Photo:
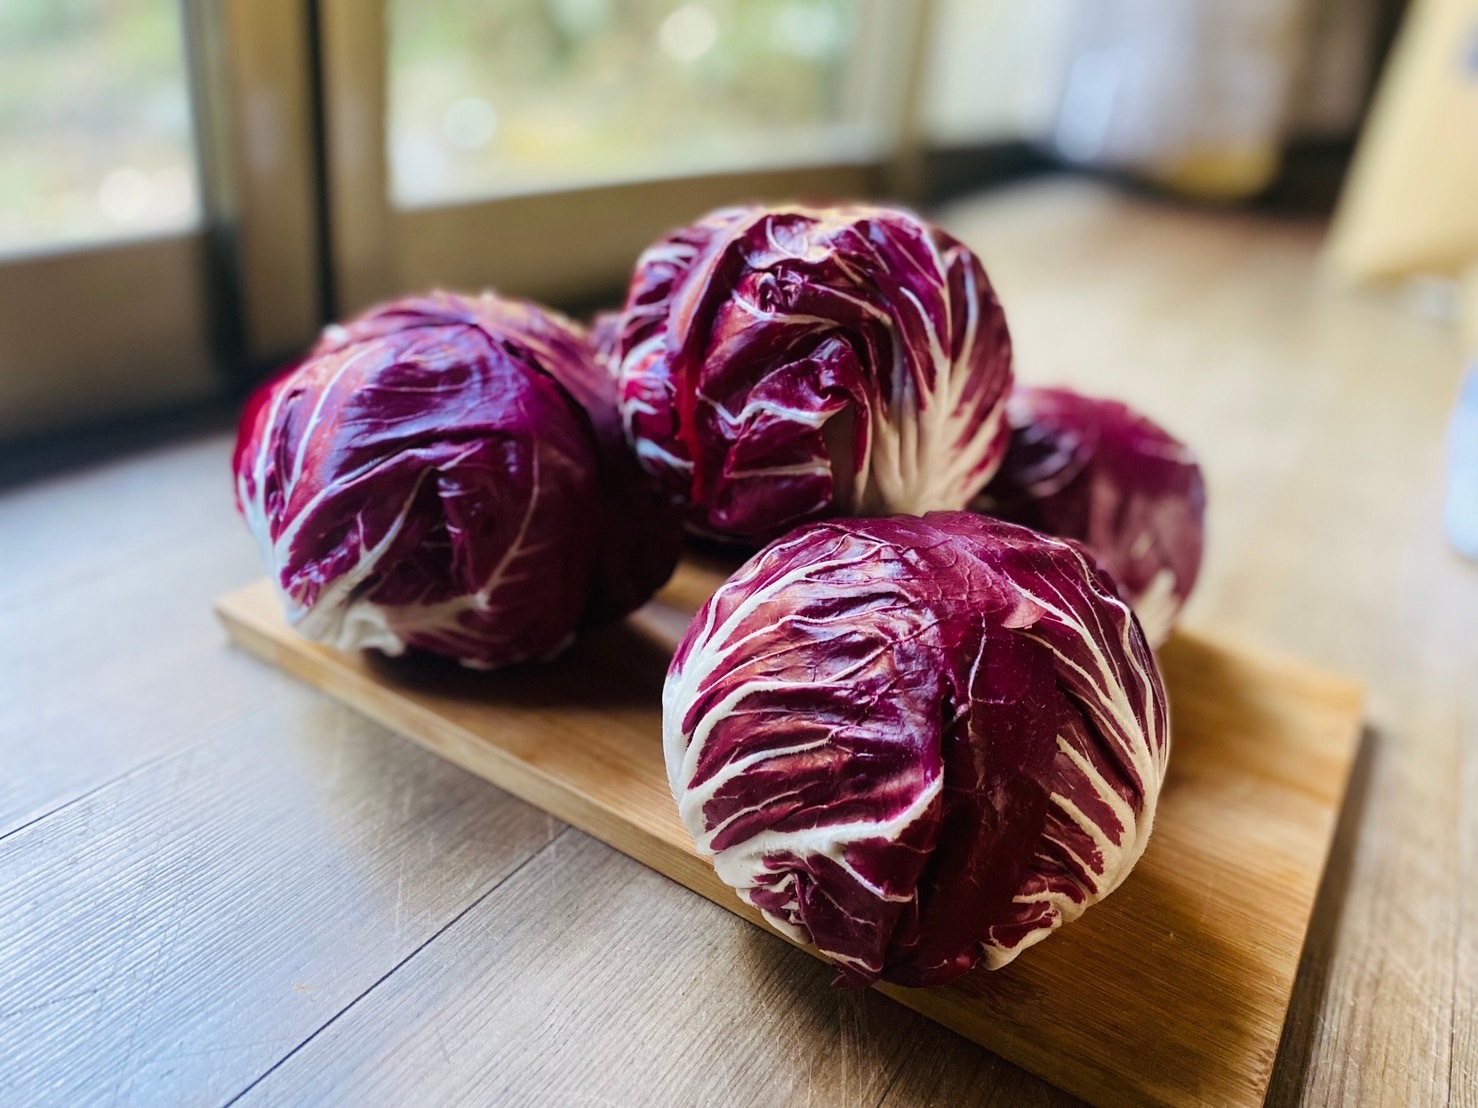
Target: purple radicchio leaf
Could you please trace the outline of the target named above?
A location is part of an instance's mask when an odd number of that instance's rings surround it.
[[[613,344],[626,432],[639,459],[700,533],[757,545],[801,522],[833,515],[867,515],[963,508],[994,471],[1005,448],[1004,399],[1011,381],[1011,346],[1002,309],[978,258],[963,244],[903,210],[849,205],[835,208],[734,208],[717,211],[652,246],[639,258]]]
[[[614,383],[581,330],[554,312],[487,294],[474,299],[441,292],[379,306],[345,325],[331,326],[309,356],[253,396],[242,421],[234,463],[237,501],[261,549],[293,623],[307,636],[346,649],[370,647],[395,655],[413,646],[486,669],[553,654],[569,641],[576,628],[618,617],[646,600],[674,568],[680,535],[676,520],[648,487],[627,451],[614,405]]]
[[[997,969],[1116,889],[1145,849],[1168,756],[1167,705],[1155,661],[1130,611],[1081,547],[970,512],[948,512],[915,517],[839,520],[802,526],[753,557],[697,613],[671,664],[664,692],[664,744],[669,780],[682,820],[721,878],[784,933],[816,947],[839,968],[838,984],[863,985],[880,978],[907,986],[943,985],[983,961]]]
[[[1136,612],[1153,647],[1163,643],[1196,582],[1203,554],[1205,489],[1201,471],[1190,449],[1151,421],[1120,402],[1084,396],[1067,389],[1016,386],[1006,406],[1011,436],[1004,460],[994,478],[971,503],[972,509],[1053,535],[1082,541],[1109,573]]]

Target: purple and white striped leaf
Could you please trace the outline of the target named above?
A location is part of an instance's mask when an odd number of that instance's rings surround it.
[[[970,505],[974,510],[1085,544],[1113,578],[1137,613],[1152,647],[1163,643],[1194,586],[1203,556],[1205,485],[1193,452],[1156,424],[1120,402],[1084,396],[1067,389],[1016,386],[1006,404],[1011,441],[999,471]]]
[[[613,343],[625,429],[641,463],[686,511],[690,528],[713,536],[753,543],[768,541],[802,521],[834,515],[869,515],[963,508],[994,471],[1006,446],[1003,404],[1011,379],[1011,344],[1002,310],[978,258],[964,245],[904,210],[849,205],[836,208],[734,208],[717,211],[652,246],[639,259]]]
[[[614,384],[579,328],[554,313],[520,302],[439,293],[380,306],[346,325],[330,327],[307,358],[253,396],[242,421],[234,465],[238,503],[270,569],[292,622],[304,635],[345,649],[375,648],[393,655],[419,647],[483,669],[550,655],[567,643],[578,626],[618,617],[646,600],[672,571],[678,550],[679,528],[631,460],[614,407]]]
[[[684,824],[721,877],[782,932],[816,947],[839,967],[838,984],[866,984],[880,978],[908,986],[943,985],[983,961],[997,969],[1117,888],[1146,848],[1169,750],[1167,705],[1155,662],[1137,623],[1108,580],[1079,546],[968,512],[842,520],[802,526],[750,559],[697,613],[672,662],[664,692],[664,748],[669,779]]]

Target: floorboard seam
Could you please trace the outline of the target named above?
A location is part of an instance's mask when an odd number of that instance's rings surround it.
[[[238,1092],[222,1103],[221,1108],[230,1108],[253,1090],[375,990],[509,881],[573,829],[567,824],[546,843],[522,861],[408,953],[295,1046]]]
[[[907,1052],[887,1084],[874,1108],[883,1108],[893,1089],[901,1078],[905,1070],[919,1050],[919,1041],[916,1039]]]
[[[15,835],[65,812],[71,808],[159,764],[188,753],[220,736],[215,732],[206,734],[182,747],[163,752],[138,763],[114,777],[102,782],[19,824],[0,833],[0,844]]]

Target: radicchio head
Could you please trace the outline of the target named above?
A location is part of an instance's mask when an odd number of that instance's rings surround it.
[[[1012,438],[997,475],[971,503],[972,509],[1055,535],[1081,541],[1110,573],[1138,615],[1151,645],[1158,646],[1166,639],[1197,578],[1202,558],[1205,502],[1205,485],[1193,452],[1153,422],[1119,402],[1084,396],[1067,389],[1017,386],[1006,405]]]
[[[1002,405],[1011,380],[1011,347],[1003,312],[978,258],[964,245],[904,210],[848,205],[835,208],[734,208],[717,211],[650,247],[638,261],[614,346],[626,430],[642,464],[685,511],[693,530],[750,544],[768,541],[802,521],[833,515],[867,515],[963,508],[994,471],[1006,446]]]
[[[310,356],[255,395],[243,417],[235,457],[236,497],[294,623],[305,635],[345,649],[372,647],[394,655],[415,646],[483,669],[550,655],[568,642],[577,627],[615,618],[643,602],[671,574],[678,548],[678,524],[650,490],[628,453],[614,405],[614,384],[580,329],[554,312],[487,294],[473,299],[440,292],[380,306],[345,325],[330,327]]]
[[[803,526],[755,556],[700,609],[674,657],[664,692],[664,743],[669,780],[685,825],[720,877],[786,935],[814,945],[840,968],[839,984],[865,984],[880,978],[911,987],[947,983],[983,960],[998,968],[1117,888],[1145,849],[1168,756],[1167,705],[1153,655],[1112,584],[1079,546],[964,511],[913,517],[841,520]]]

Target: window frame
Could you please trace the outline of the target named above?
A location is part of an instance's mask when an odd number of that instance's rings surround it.
[[[882,190],[908,199],[920,187],[920,156],[914,119],[932,0],[901,4],[893,0],[864,0],[851,72],[873,74],[868,82],[853,77],[855,114],[876,122],[883,142],[876,156],[757,167],[741,171],[676,175],[586,185],[404,209],[392,206],[386,148],[388,23],[384,4],[367,13],[361,0],[318,0],[326,164],[325,184],[333,315],[344,316],[390,295],[437,284],[465,288],[495,287],[502,292],[568,304],[588,302],[620,288],[638,252],[668,227],[737,198],[764,200],[874,195]]]
[[[198,231],[84,248],[37,253],[0,261],[0,441],[32,440],[72,423],[132,414],[200,399],[218,387],[211,365],[209,311],[201,278],[206,269],[204,234]]]
[[[14,446],[81,424],[111,421],[224,396],[260,366],[310,340],[323,319],[311,24],[305,7],[293,0],[181,0],[181,14],[201,205],[200,226],[179,233],[37,251],[0,260],[0,441]]]

